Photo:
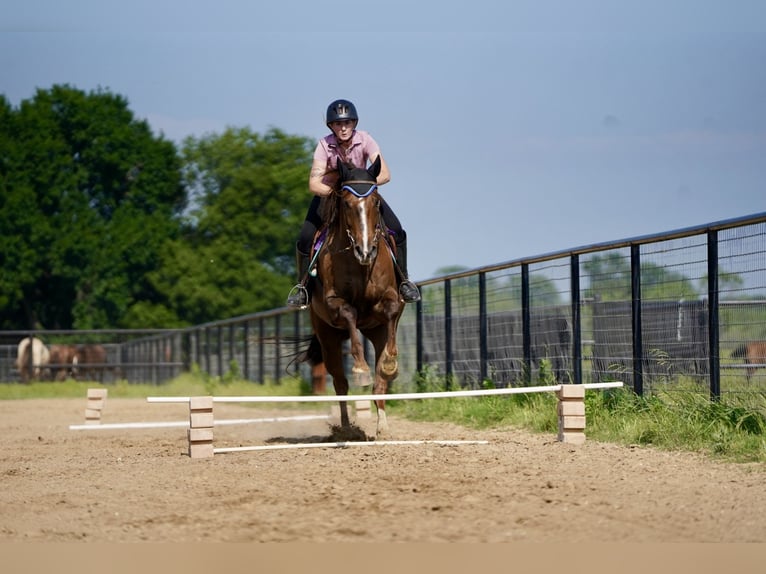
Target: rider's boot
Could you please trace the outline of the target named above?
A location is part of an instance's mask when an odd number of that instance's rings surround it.
[[[310,255],[303,252],[296,247],[296,264],[298,275],[298,282],[291,290],[287,299],[287,306],[295,308],[303,309],[307,307],[309,300],[309,295],[306,286],[308,279],[308,268],[310,261]]]
[[[399,271],[401,275],[401,282],[399,288],[399,292],[402,298],[405,303],[416,302],[421,299],[421,295],[417,286],[408,278],[407,263],[407,244],[406,240],[397,243],[397,260]]]

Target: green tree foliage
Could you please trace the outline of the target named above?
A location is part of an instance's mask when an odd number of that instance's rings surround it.
[[[487,307],[490,312],[500,312],[521,309],[522,305],[522,283],[520,274],[513,274],[493,284],[487,295]],[[479,275],[470,275],[451,280],[450,289],[453,311],[461,313],[460,309],[470,309],[472,313],[479,305]],[[556,283],[541,273],[531,273],[530,278],[530,300],[532,305],[536,307],[546,307],[561,305],[561,296],[557,289]],[[424,308],[428,311],[435,309],[442,309],[444,305],[445,290],[442,283],[436,283],[425,287],[423,291]],[[466,269],[455,267],[452,273],[458,273]]]
[[[597,297],[603,301],[628,301],[632,299],[630,259],[617,252],[612,252],[602,255],[597,253],[582,264],[584,272],[590,279],[590,286],[582,291],[585,297]],[[641,299],[646,300],[664,300],[695,299],[699,296],[692,281],[683,274],[650,262],[641,262]]]
[[[153,136],[147,122],[134,119],[124,98],[102,90],[86,93],[65,85],[38,91],[32,99],[23,101],[15,111],[3,100],[0,104],[0,172],[3,192],[0,201],[0,272],[0,326],[7,328],[102,328],[131,325],[131,310],[137,303],[156,300],[158,296],[146,279],[148,272],[156,269],[162,244],[179,235],[180,215],[187,198],[180,179],[180,161],[173,143]]]
[[[314,143],[306,138],[287,135],[275,128],[260,136],[250,130],[229,128],[223,133],[188,139],[183,143],[183,159],[186,184],[194,198],[182,237],[169,242],[163,252],[161,268],[150,274],[151,282],[181,319],[193,324],[260,311],[282,306],[294,278],[294,262],[295,242],[310,199],[307,183]]]

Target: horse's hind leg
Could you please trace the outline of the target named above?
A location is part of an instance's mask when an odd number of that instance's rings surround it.
[[[324,366],[332,378],[335,394],[341,396],[348,394],[349,386],[348,380],[345,375],[345,371],[342,356],[342,338],[327,345],[323,345],[323,352]],[[341,425],[344,429],[350,427],[350,422],[348,414],[348,405],[347,401],[339,401]]]

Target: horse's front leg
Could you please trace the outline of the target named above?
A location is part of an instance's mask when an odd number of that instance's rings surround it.
[[[393,380],[398,374],[398,352],[397,337],[398,323],[401,316],[403,304],[398,299],[390,302],[386,305],[386,330],[385,345],[378,360],[381,374],[389,380]]]

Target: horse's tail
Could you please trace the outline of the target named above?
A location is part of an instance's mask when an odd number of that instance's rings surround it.
[[[322,348],[316,335],[314,333],[310,340],[308,348],[301,353],[297,359],[301,362],[307,362],[313,366],[323,363]]]
[[[731,355],[732,358],[743,358],[747,357],[748,353],[748,348],[746,344],[742,344],[735,348]]]
[[[16,365],[19,372],[21,372],[23,368],[28,362],[27,354],[27,350],[32,340],[28,337],[21,340],[18,346],[17,353],[17,358]]]
[[[313,366],[323,363],[321,347],[315,334],[309,337],[305,336],[294,337],[288,336],[281,336],[279,340],[295,344],[305,344],[307,341],[309,346],[296,352],[291,352],[286,356],[290,358],[285,371],[290,375],[290,368],[294,366],[297,370],[300,363],[308,363]]]

